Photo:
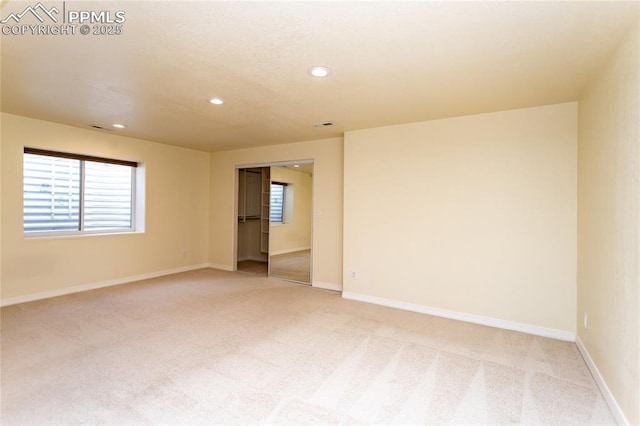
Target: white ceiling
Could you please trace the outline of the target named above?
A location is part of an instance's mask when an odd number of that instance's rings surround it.
[[[596,73],[626,31],[639,18],[640,2],[291,2],[144,1],[66,2],[66,7],[127,12],[122,35],[2,36],[1,111],[87,128],[92,124],[107,127],[118,121],[128,127],[115,133],[208,151],[241,148],[339,136],[350,130],[578,100],[589,78]],[[332,73],[326,80],[310,77],[306,71],[313,64],[330,66]],[[37,2],[11,1],[2,3],[1,18]],[[207,100],[217,95],[227,102],[221,106],[211,105]],[[335,121],[333,127],[313,128],[312,123]],[[63,2],[42,2],[49,7]]]

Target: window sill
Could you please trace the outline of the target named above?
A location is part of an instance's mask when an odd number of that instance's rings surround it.
[[[66,239],[81,238],[105,236],[115,236],[144,234],[144,231],[132,230],[116,230],[110,231],[85,231],[81,232],[77,231],[61,232],[43,232],[23,233],[24,240],[60,239]]]

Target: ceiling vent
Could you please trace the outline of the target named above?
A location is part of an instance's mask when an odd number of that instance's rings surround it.
[[[102,130],[111,131],[114,129],[106,128],[101,126],[95,125],[93,125],[93,124],[89,126],[92,128]]]
[[[320,127],[324,127],[333,126],[334,124],[333,122],[327,121],[329,122],[325,122],[313,124],[313,127],[320,128]]]

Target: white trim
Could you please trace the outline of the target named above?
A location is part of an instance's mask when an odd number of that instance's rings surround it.
[[[313,164],[315,159],[303,159],[301,160],[294,160],[278,161],[258,163],[244,164],[236,164],[234,168],[238,169],[253,168],[257,168],[277,166],[283,166],[299,164]]]
[[[594,362],[579,336],[576,336],[576,345],[594,379],[606,402],[616,421],[620,425],[629,425],[629,423],[620,407]]]
[[[211,268],[220,270],[233,272],[234,270],[233,266],[227,265],[218,264],[212,263],[208,263],[205,267]]]
[[[335,291],[340,292],[342,292],[343,286],[340,284],[331,283],[319,281],[313,281],[312,286],[312,287],[322,289]]]
[[[0,306],[6,306],[49,298],[76,293],[97,289],[105,287],[114,286],[163,276],[210,267],[208,264],[199,264],[184,267],[138,275],[115,279],[94,283],[79,285],[65,288],[19,296],[0,300]]]
[[[79,231],[76,230],[72,231],[50,231],[28,232],[23,232],[23,236],[24,240],[34,240],[57,239],[62,239],[81,238],[101,236],[126,235],[131,235],[144,234],[144,232],[131,228],[117,228],[119,229]]]
[[[311,248],[310,246],[306,246],[304,247],[298,247],[290,249],[275,251],[269,253],[270,256],[274,256],[278,255],[291,253],[299,251],[310,250]]]
[[[356,293],[343,291],[342,296],[343,298],[365,302],[410,311],[478,324],[504,329],[566,341],[575,342],[575,333],[516,322],[466,313],[453,311],[422,305],[415,304]]]

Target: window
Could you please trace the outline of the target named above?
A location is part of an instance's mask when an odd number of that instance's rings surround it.
[[[270,189],[270,223],[284,223],[284,215],[285,193],[286,183],[272,182]]]
[[[60,232],[131,231],[134,227],[135,174],[137,163],[133,162],[42,150],[25,147],[23,161],[23,229],[25,233]]]

